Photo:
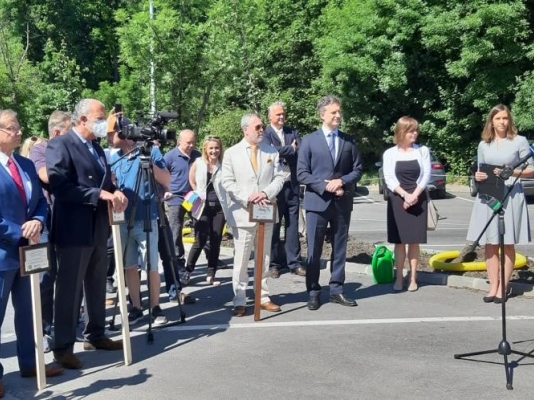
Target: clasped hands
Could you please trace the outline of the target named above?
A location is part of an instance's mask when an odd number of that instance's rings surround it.
[[[128,204],[128,200],[124,194],[120,191],[116,190],[115,192],[111,193],[105,190],[101,190],[100,195],[100,199],[112,202],[113,212],[120,213],[126,210]]]
[[[418,202],[418,196],[413,194],[408,193],[404,196],[404,200],[403,207],[405,210],[414,205]]]
[[[336,196],[343,196],[344,192],[343,185],[343,183],[341,179],[333,179],[331,180],[324,180],[327,184],[325,190],[332,193]]]
[[[270,204],[269,198],[268,200],[267,195],[267,194],[263,192],[258,192],[250,195],[247,199],[249,203],[260,204],[258,205],[265,206]]]

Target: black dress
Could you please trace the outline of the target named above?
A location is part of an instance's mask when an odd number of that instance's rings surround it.
[[[406,210],[403,207],[404,199],[396,193],[390,191],[388,196],[387,215],[388,243],[400,244],[427,243],[427,200],[426,193],[423,191],[419,196],[418,202]],[[420,174],[420,166],[416,159],[407,161],[397,161],[395,165],[395,173],[400,186],[404,190],[409,193],[413,193],[417,186],[417,180]]]

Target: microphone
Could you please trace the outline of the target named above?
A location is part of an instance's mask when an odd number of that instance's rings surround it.
[[[534,156],[534,148],[531,146],[529,146],[529,153],[525,156],[520,159],[516,164],[510,167],[508,166],[503,168],[500,173],[499,176],[502,180],[507,180],[512,174],[514,170],[522,165],[527,162],[530,158]]]
[[[168,119],[178,119],[178,113],[167,111],[162,111],[158,113],[161,118]]]

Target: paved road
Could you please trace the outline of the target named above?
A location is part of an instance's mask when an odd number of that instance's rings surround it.
[[[466,187],[459,187],[455,186],[448,194],[446,199],[433,200],[442,218],[439,222],[437,231],[429,232],[427,244],[420,247],[431,252],[461,249],[467,244],[466,236],[474,200],[469,194]],[[381,244],[386,241],[386,203],[378,192],[376,185],[371,187],[360,188],[354,200],[354,210],[352,214],[350,231],[363,241]],[[534,245],[518,246],[518,251],[534,259]],[[528,209],[530,215],[534,216],[534,200],[529,199]]]
[[[197,304],[185,306],[187,320],[186,324],[156,330],[154,345],[146,344],[145,325],[136,326],[133,332],[133,365],[123,366],[120,352],[84,352],[80,343],[75,348],[85,366],[81,371],[67,371],[62,377],[51,379],[45,391],[37,392],[34,379],[21,379],[17,371],[12,309],[8,309],[2,332],[2,349],[7,399],[140,399],[430,399],[487,399],[503,396],[513,399],[531,399],[534,392],[533,361],[512,354],[514,391],[506,391],[502,356],[495,354],[473,357],[473,361],[455,360],[453,354],[497,348],[501,338],[500,306],[482,303],[480,292],[437,285],[424,285],[415,293],[392,294],[391,285],[375,285],[369,276],[358,274],[361,266],[348,264],[346,293],[358,299],[359,307],[349,308],[326,303],[316,312],[307,310],[304,278],[283,274],[278,280],[270,280],[273,300],[282,305],[283,313],[274,314],[262,313],[262,321],[254,323],[252,315],[234,319],[231,314],[231,269],[218,271],[223,284],[218,288],[204,285],[205,264],[201,261],[187,290],[197,299]],[[507,335],[513,349],[526,352],[534,351],[534,300],[518,296],[507,303]],[[383,239],[384,229],[376,226],[379,221],[384,225],[384,206],[372,192],[370,197],[356,199],[353,229],[357,234]],[[469,213],[470,203],[457,197],[438,201],[439,209],[448,214],[446,239],[452,244],[462,228],[462,218],[452,209]],[[170,318],[179,319],[178,308],[162,295],[162,305]],[[329,274],[326,268],[321,275],[321,283],[327,286]],[[51,354],[46,354],[47,361],[51,362]],[[326,289],[322,300],[328,300]],[[228,248],[225,259],[231,258]]]

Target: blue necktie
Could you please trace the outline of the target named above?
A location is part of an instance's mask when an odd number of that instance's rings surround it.
[[[334,139],[335,141],[335,136],[334,132],[332,132],[327,135],[328,137],[328,146],[331,154],[332,160],[336,161],[335,160],[335,146]]]
[[[88,140],[86,143],[86,144],[89,150],[93,157],[97,162],[101,169],[103,169],[102,162],[101,164],[100,158],[96,150]]]

